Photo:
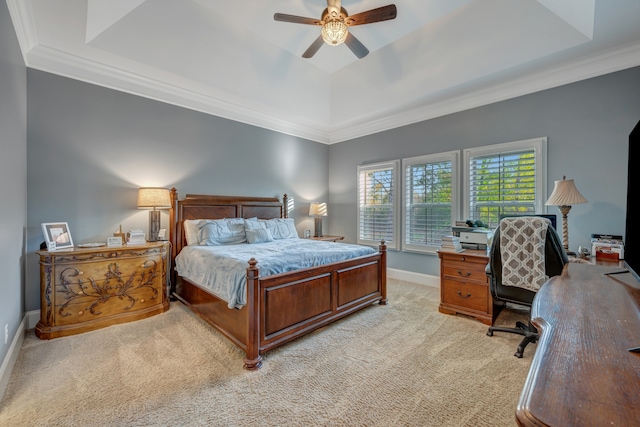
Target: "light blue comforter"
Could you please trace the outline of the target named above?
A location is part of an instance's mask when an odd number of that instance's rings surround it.
[[[228,302],[229,308],[240,308],[246,304],[246,271],[249,259],[254,258],[258,261],[261,277],[317,266],[375,253],[376,249],[366,246],[301,239],[282,239],[271,242],[254,244],[243,244],[219,246],[185,246],[175,259],[177,273],[191,282],[209,290],[216,296]]]

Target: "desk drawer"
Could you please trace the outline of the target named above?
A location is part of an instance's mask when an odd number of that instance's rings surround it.
[[[442,281],[442,302],[444,303],[482,312],[487,312],[488,306],[488,287],[485,285],[456,280],[450,280],[445,277]]]

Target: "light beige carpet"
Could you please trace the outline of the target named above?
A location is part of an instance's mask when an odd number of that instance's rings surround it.
[[[514,412],[536,345],[529,345],[522,360],[512,356],[521,336],[497,332],[493,338],[486,335],[487,326],[469,318],[441,314],[437,310],[440,292],[437,288],[389,280],[389,306],[375,305],[267,354],[261,371],[249,372],[242,369],[243,353],[177,301],[168,312],[143,320],[70,337],[41,342],[30,330],[23,345],[0,407],[0,426],[407,426],[515,426]],[[511,324],[523,314],[503,310],[498,322]]]

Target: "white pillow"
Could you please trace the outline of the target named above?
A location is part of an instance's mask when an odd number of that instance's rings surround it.
[[[228,245],[246,243],[247,241],[245,232],[244,221],[242,218],[230,218],[232,219],[208,220],[202,220],[199,226],[198,240],[199,245],[210,246]]]
[[[265,229],[269,230],[274,240],[285,239],[299,238],[293,218],[273,218],[275,219],[263,220],[245,220],[245,230]]]
[[[197,220],[184,220],[183,223],[184,233],[187,244],[190,246],[199,244],[198,235],[200,226],[200,222],[205,220],[195,219]]]

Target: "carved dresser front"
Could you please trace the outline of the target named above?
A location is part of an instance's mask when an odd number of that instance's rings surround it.
[[[40,258],[41,297],[41,316],[35,330],[36,335],[42,339],[49,339],[81,333],[117,324],[141,319],[161,313],[169,309],[167,273],[169,258],[169,242],[150,242],[143,245],[84,249],[77,248],[69,251],[37,251]]]

